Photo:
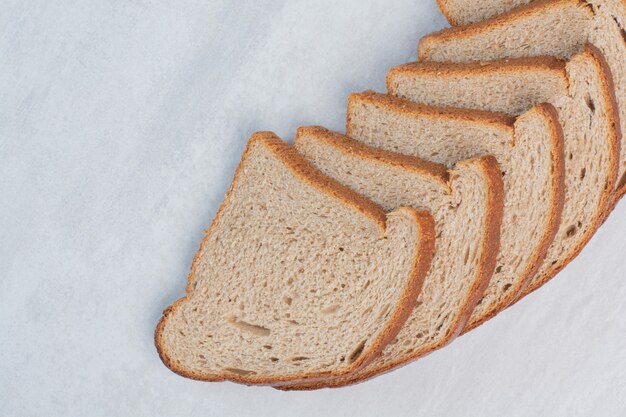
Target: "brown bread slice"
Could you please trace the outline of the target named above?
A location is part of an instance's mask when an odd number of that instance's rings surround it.
[[[613,84],[611,90],[617,100],[619,128],[622,133],[626,130],[626,0],[538,0],[512,10],[502,15],[474,24],[447,29],[425,37],[420,41],[419,56],[421,61],[446,62],[465,62],[548,55],[556,56],[568,59],[582,50],[586,42],[590,42],[600,50],[610,71]],[[626,146],[622,143],[616,193],[612,206],[626,193]],[[487,0],[476,7],[490,9],[490,4],[505,5],[519,3],[500,0]],[[454,0],[463,3],[477,3],[469,0]],[[449,11],[454,8],[448,4]]]
[[[383,209],[314,169],[294,150],[271,133],[254,134],[245,151],[230,189],[194,259],[188,281],[186,295],[164,311],[155,333],[155,344],[164,363],[173,371],[189,378],[210,381],[228,380],[248,384],[268,384],[342,375],[356,371],[376,357],[386,344],[394,338],[412,311],[434,252],[434,221],[429,213],[411,208],[401,208],[385,216]]]
[[[505,205],[501,238],[501,248],[491,282],[474,311],[464,331],[471,330],[503,310],[522,293],[542,263],[559,227],[564,197],[564,147],[563,134],[555,108],[548,104],[538,105],[516,119],[498,113],[450,108],[435,108],[377,93],[367,92],[350,96],[347,114],[347,136],[371,146],[435,161],[450,167],[460,160],[490,154],[497,158],[503,172],[505,196]]]
[[[467,25],[478,22],[498,16],[530,3],[534,3],[532,7],[536,7],[538,0],[483,0],[479,1],[471,0],[436,0],[442,12],[450,24],[454,26]],[[599,8],[606,6],[612,8],[619,7],[625,8],[626,2],[623,0],[591,0],[587,2]],[[545,2],[555,3],[555,0],[542,0]]]
[[[537,100],[550,102],[557,109],[564,132],[565,146],[565,177],[566,193],[561,226],[542,266],[524,294],[537,289],[558,272],[579,253],[603,221],[610,201],[613,197],[618,165],[620,138],[615,103],[609,76],[601,54],[593,46],[587,46],[583,52],[575,56],[566,64],[559,65],[554,59],[526,59],[492,62],[484,67],[477,63],[463,64],[440,64],[437,70],[430,64],[407,64],[391,70],[388,76],[388,89],[391,94],[413,101],[434,105],[476,108],[515,114],[537,104]]]
[[[447,174],[443,166],[427,162],[414,157],[393,153],[371,147],[320,127],[308,127],[298,129],[295,147],[319,170],[389,210],[402,206],[409,206],[429,210],[435,218],[437,234],[436,250],[431,269],[426,279],[416,307],[395,340],[384,349],[382,355],[362,370],[342,378],[287,386],[282,389],[312,389],[350,384],[367,379],[407,363],[448,343],[461,331],[487,284],[495,266],[503,204],[503,187],[499,167],[494,157],[486,156],[460,162]]]
[[[532,2],[532,0],[483,0],[479,1],[471,0],[436,0],[441,11],[451,25],[456,26],[467,25],[478,22],[501,15],[514,9]],[[542,0],[540,1],[554,3],[554,0]]]

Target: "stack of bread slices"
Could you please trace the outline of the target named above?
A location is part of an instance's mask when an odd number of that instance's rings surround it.
[[[319,127],[300,127],[292,146],[267,131],[251,137],[228,192],[193,261],[185,296],[166,309],[156,329],[155,342],[162,360],[172,371],[193,379],[270,385],[283,390],[304,390],[344,386],[360,382],[406,364],[448,344],[458,336],[478,326],[549,281],[580,252],[626,190],[626,146],[621,143],[626,119],[626,0],[438,0],[441,8],[453,27],[424,37],[419,44],[419,62],[405,64],[389,70],[386,94],[369,91],[350,95],[345,135]]]

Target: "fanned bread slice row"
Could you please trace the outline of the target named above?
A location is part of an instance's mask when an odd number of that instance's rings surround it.
[[[374,92],[350,95],[347,114],[347,135],[353,139],[370,146],[414,156],[440,163],[450,167],[460,160],[486,155],[493,155],[498,159],[503,173],[504,189],[504,209],[500,251],[497,259],[495,272],[483,296],[477,305],[464,331],[469,331],[496,315],[521,295],[542,263],[559,227],[565,192],[564,181],[564,145],[563,134],[556,111],[551,104],[539,104],[516,119],[506,115],[481,111],[426,106]]]
[[[420,61],[447,62],[466,62],[547,55],[551,55],[568,59],[582,50],[586,42],[595,45],[603,55],[612,78],[607,79],[612,83],[610,90],[617,102],[619,128],[622,134],[626,131],[626,0],[592,0],[587,2],[579,0],[539,0],[517,8],[507,13],[475,24],[447,29],[421,39],[419,49]],[[622,144],[616,193],[612,206],[626,193],[626,145]],[[495,3],[510,4],[508,0],[488,0],[480,4],[479,8]]]
[[[295,145],[299,152],[319,170],[389,210],[402,206],[410,206],[431,211],[435,219],[437,235],[436,250],[431,269],[426,279],[416,307],[395,340],[384,349],[381,356],[360,371],[342,378],[287,386],[282,389],[313,389],[346,385],[365,380],[405,364],[449,343],[461,331],[488,283],[494,269],[498,248],[503,206],[503,186],[499,166],[493,155],[460,162],[448,174],[444,167],[412,157],[369,147],[337,133],[318,127],[308,127],[298,129]]]
[[[267,384],[341,375],[355,371],[370,362],[397,333],[412,311],[434,252],[434,221],[429,213],[411,208],[401,208],[386,215],[382,208],[315,170],[292,148],[270,133],[254,134],[245,151],[230,189],[194,259],[188,281],[186,295],[164,311],[155,333],[155,344],[164,363],[173,371],[189,378],[210,381],[228,380],[248,384]]]
[[[476,63],[462,64],[431,64],[411,63],[392,69],[388,75],[387,84],[390,94],[412,101],[434,105],[481,109],[516,114],[545,100],[555,106],[564,132],[565,168],[565,199],[560,228],[544,262],[523,295],[537,289],[555,275],[579,253],[604,220],[615,190],[620,144],[620,137],[614,98],[611,89],[610,76],[599,51],[589,44],[582,53],[576,55],[566,64],[557,65],[557,60],[545,58],[494,61],[482,66]]]

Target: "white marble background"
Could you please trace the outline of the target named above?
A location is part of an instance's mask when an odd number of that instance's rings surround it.
[[[447,348],[398,371],[352,388],[308,393],[285,393],[266,388],[193,382],[174,375],[160,363],[152,343],[153,329],[163,308],[183,294],[187,271],[205,226],[209,224],[228,185],[248,135],[255,130],[273,130],[290,140],[299,124],[319,124],[342,130],[347,93],[372,88],[383,90],[387,68],[414,58],[418,37],[446,25],[432,0],[271,1],[41,0],[1,0],[0,13],[0,416],[275,416],[288,415],[311,416],[461,416],[626,416],[626,203],[621,204],[580,257],[548,286]]]

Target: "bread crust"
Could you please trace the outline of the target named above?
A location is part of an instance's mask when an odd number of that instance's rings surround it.
[[[564,146],[564,136],[557,111],[552,104],[544,103],[533,108],[529,112],[535,111],[543,114],[544,118],[548,123],[551,132],[550,136],[552,153],[551,158],[552,184],[550,189],[552,205],[548,215],[548,225],[535,252],[532,256],[526,269],[515,283],[508,296],[502,298],[481,316],[469,322],[463,331],[464,334],[486,322],[513,303],[527,288],[543,262],[560,226],[565,197],[565,169]]]
[[[484,174],[488,185],[487,189],[486,212],[483,237],[481,244],[480,261],[476,276],[460,309],[449,333],[437,343],[428,346],[395,359],[393,363],[374,369],[365,368],[364,372],[356,373],[339,378],[333,377],[313,382],[273,386],[281,390],[314,390],[324,388],[339,387],[359,383],[405,365],[446,345],[461,333],[472,313],[476,304],[484,292],[493,274],[500,245],[500,233],[503,213],[504,199],[504,190],[501,169],[495,157],[489,155],[458,163],[459,165],[474,164],[479,167]],[[353,146],[354,141],[345,139],[339,142],[335,141],[331,144],[343,152],[352,153],[354,149],[358,149],[357,154],[364,156],[366,152],[372,157],[380,154],[381,150],[361,144]],[[451,184],[448,189],[453,189]]]
[[[429,44],[434,42],[445,41],[451,38],[462,38],[476,35],[487,29],[492,29],[498,27],[503,27],[508,25],[513,21],[525,17],[540,15],[544,13],[551,8],[561,7],[561,5],[576,2],[584,7],[587,7],[591,18],[594,14],[590,5],[585,0],[537,0],[515,8],[500,15],[481,21],[471,24],[446,28],[428,35],[420,39],[418,49],[418,56],[420,60],[425,59],[425,50]],[[448,18],[449,10],[446,5],[442,10],[446,18]]]
[[[415,306],[435,250],[435,231],[434,220],[428,212],[407,208],[400,209],[389,215],[401,215],[412,219],[419,230],[419,240],[416,244],[416,256],[411,273],[403,294],[387,326],[375,341],[352,364],[341,371],[303,374],[288,377],[277,375],[273,377],[251,375],[247,376],[227,373],[204,374],[178,366],[165,349],[163,341],[163,330],[167,322],[168,316],[192,294],[200,253],[219,220],[224,206],[230,197],[242,168],[254,145],[259,141],[265,146],[290,168],[293,173],[303,181],[358,211],[385,231],[386,216],[382,208],[335,181],[325,176],[308,164],[300,155],[271,132],[260,132],[253,135],[247,146],[228,192],[201,244],[200,249],[194,257],[188,279],[185,297],[178,300],[165,309],[155,331],[154,340],[157,351],[163,363],[172,371],[184,377],[202,381],[230,381],[245,384],[266,385],[288,382],[308,381],[313,378],[323,378],[340,376],[358,371],[379,355],[382,350],[397,334]]]
[[[494,60],[463,62],[444,62],[428,61],[410,62],[392,68],[389,72],[387,78],[387,86],[389,87],[390,74],[397,73],[418,73],[421,75],[430,75],[439,77],[443,75],[459,75],[474,74],[478,71],[485,73],[498,73],[515,72],[531,68],[535,70],[554,71],[560,71],[565,78],[565,69],[566,61],[558,57],[543,55],[542,56],[507,58]]]
[[[451,12],[449,7],[448,6],[448,1],[446,0],[437,0],[437,4],[441,12],[448,22],[453,26],[457,26],[460,24],[459,23],[455,18]]]

